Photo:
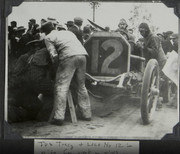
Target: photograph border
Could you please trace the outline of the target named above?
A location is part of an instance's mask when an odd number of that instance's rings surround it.
[[[12,11],[12,7],[14,6],[18,6],[23,2],[87,2],[91,0],[69,0],[65,1],[61,0],[1,0],[0,9],[0,62],[0,95],[0,126],[0,145],[4,146],[2,145],[4,145],[8,147],[8,145],[16,142],[16,145],[20,146],[25,145],[24,148],[33,148],[34,144],[33,145],[34,139],[23,139],[20,135],[15,132],[12,132],[10,125],[5,121],[5,102],[4,104],[5,96],[5,87],[6,59],[6,23],[6,18]],[[171,144],[173,148],[173,151],[176,151],[180,149],[177,146],[180,140],[180,122],[174,126],[171,134],[166,134],[160,141],[137,140],[140,141],[140,153],[142,153],[144,148],[149,151],[148,152],[148,153],[153,152],[153,150],[152,146],[156,145],[158,143],[157,149],[162,148],[162,147],[166,149],[168,147],[167,145]],[[179,19],[178,23],[179,22],[178,32],[180,35],[180,4],[179,0],[140,0],[136,1],[130,0],[116,0],[112,1],[108,0],[101,0],[101,2],[160,2],[164,3],[167,7],[174,8],[174,13]],[[18,142],[10,141],[8,140],[18,140]],[[178,52],[180,58],[180,48],[178,48],[179,54]],[[179,38],[179,44],[178,44],[180,47],[180,40]],[[29,143],[30,147],[27,147]],[[179,114],[179,118],[180,120],[180,116]],[[0,146],[0,150],[1,150],[1,146]],[[2,141],[3,144],[1,144]]]

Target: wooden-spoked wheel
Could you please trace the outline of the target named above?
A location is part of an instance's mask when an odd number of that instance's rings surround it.
[[[143,123],[144,124],[148,124],[152,121],[153,115],[155,111],[157,103],[159,96],[159,66],[157,60],[153,59],[152,59],[150,60],[149,60],[146,66],[143,78],[141,94],[141,116]]]

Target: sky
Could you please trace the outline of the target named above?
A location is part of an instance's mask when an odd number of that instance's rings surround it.
[[[152,14],[152,19],[151,24],[159,28],[158,33],[164,32],[170,30],[177,33],[178,31],[178,18],[174,13],[174,9],[166,7],[163,3],[142,3],[112,2],[100,2],[99,6],[96,10],[95,22],[103,27],[109,26],[111,30],[117,29],[119,21],[122,18],[126,19],[131,28],[130,22],[127,20],[133,15],[130,13],[135,5],[141,5],[147,12]],[[36,19],[37,23],[40,24],[40,20],[43,18],[47,19],[47,17],[56,18],[59,23],[66,27],[64,24],[69,20],[73,20],[77,16],[82,17],[84,21],[83,26],[90,23],[86,20],[88,19],[93,20],[93,11],[90,4],[87,2],[23,2],[19,7],[13,7],[12,13],[8,17],[8,25],[10,25],[9,23],[14,20],[18,22],[18,26],[23,26],[27,28],[29,19],[33,18]]]

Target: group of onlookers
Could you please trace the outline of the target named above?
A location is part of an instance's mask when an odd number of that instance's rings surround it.
[[[28,29],[27,29],[23,26],[17,26],[17,22],[16,21],[12,21],[10,26],[8,26],[8,42],[9,54],[13,56],[18,57],[23,54],[24,54],[25,51],[27,51],[26,47],[26,43],[35,39],[43,39],[44,37],[44,33],[41,32],[41,25],[44,23],[48,21],[53,23],[53,24],[58,31],[63,30],[68,30],[73,32],[77,37],[79,41],[83,44],[89,37],[93,32],[97,30],[97,29],[89,24],[85,25],[87,26],[82,27],[83,23],[83,19],[79,17],[75,17],[74,20],[70,21],[67,21],[67,23],[65,23],[66,27],[62,25],[60,25],[58,21],[56,19],[47,17],[49,18],[45,19],[41,19],[40,24],[40,25],[38,25],[35,19],[30,19],[28,23]]]

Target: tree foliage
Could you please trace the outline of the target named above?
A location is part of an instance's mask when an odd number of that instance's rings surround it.
[[[153,25],[151,24],[153,24],[152,15],[145,6],[144,4],[134,4],[133,8],[130,13],[131,15],[129,19],[129,22],[133,29],[134,29],[134,33],[135,33],[139,36],[138,30],[138,26],[143,22],[146,22],[149,26],[152,32],[155,33],[159,30],[159,28]]]

